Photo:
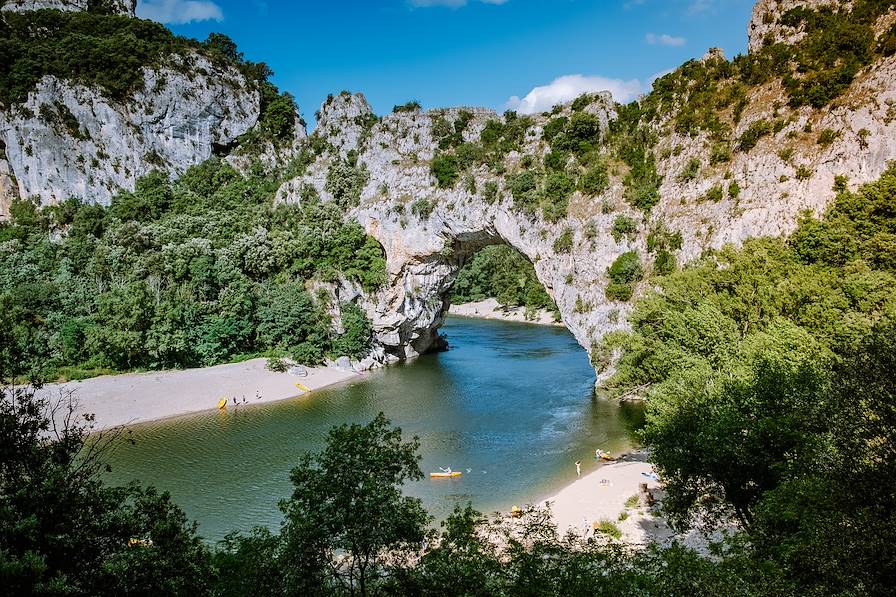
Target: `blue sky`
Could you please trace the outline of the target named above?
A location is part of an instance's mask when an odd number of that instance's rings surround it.
[[[746,50],[746,27],[754,0],[331,0],[290,2],[285,0],[138,0],[138,15],[165,22],[175,33],[201,38],[216,30],[232,37],[249,60],[268,62],[275,72],[274,83],[292,93],[309,123],[327,94],[347,90],[364,92],[377,114],[390,111],[393,105],[416,98],[427,108],[458,105],[537,111],[580,92],[601,87],[611,89],[618,100],[627,101],[648,87],[652,77],[704,53],[711,45],[723,48],[729,58]]]

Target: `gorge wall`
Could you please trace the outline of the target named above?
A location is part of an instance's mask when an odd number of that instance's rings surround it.
[[[657,176],[657,202],[645,208],[635,207],[627,194],[633,167],[610,150],[622,109],[601,93],[525,120],[478,107],[422,111],[413,104],[378,118],[361,94],[343,93],[330,98],[320,108],[317,130],[307,139],[299,126],[293,152],[304,164],[301,172],[280,186],[276,201],[301,202],[312,196],[340,203],[385,249],[389,281],[380,292],[368,296],[346,282],[334,290],[340,300],[358,301],[375,325],[375,351],[358,366],[367,368],[415,356],[436,347],[451,288],[460,268],[480,247],[506,242],[531,259],[538,277],[557,304],[563,322],[587,351],[609,332],[625,328],[631,302],[607,299],[608,270],[621,254],[636,252],[650,274],[658,234],[680,237],[680,242],[665,247],[680,265],[699,257],[707,250],[761,236],[783,236],[793,230],[802,212],[821,214],[833,198],[835,181],[842,176],[851,189],[877,178],[896,154],[896,56],[888,55],[865,65],[839,98],[821,107],[792,106],[780,77],[741,89],[742,101],[720,108],[715,116],[724,132],[680,127],[673,114],[688,106],[689,97],[678,98],[674,109],[636,130],[651,137],[649,149]],[[259,97],[239,81],[238,73],[216,71],[196,57],[188,77],[173,71],[146,71],[146,90],[125,103],[113,104],[96,91],[55,79],[42,80],[23,106],[0,110],[0,196],[39,197],[45,204],[72,196],[105,204],[116,190],[132,188],[137,177],[157,167],[175,176],[250,129],[259,118]],[[557,121],[576,122],[576,114],[587,114],[596,127],[594,151],[606,168],[607,179],[597,192],[579,185],[558,190],[551,187],[548,163],[553,156]],[[818,5],[822,2],[760,0],[749,28],[749,48],[754,53],[771,41],[800,42],[800,33],[777,27],[781,12],[798,5]],[[458,154],[481,147],[486,129],[519,126],[519,138],[495,159],[468,159]],[[562,212],[521,208],[520,184],[529,172],[534,183],[527,196],[563,195]],[[585,165],[573,150],[558,167],[575,179],[585,176]],[[57,104],[67,107],[79,123],[75,130],[61,126],[49,114]],[[437,178],[440,156],[462,162],[454,181]],[[691,64],[719,72],[730,64],[716,51]],[[893,10],[875,26],[875,35],[881,36],[892,26]],[[649,276],[635,287],[635,296],[651,290]],[[617,226],[621,218],[633,224],[621,233]],[[728,150],[717,159],[718,147]]]

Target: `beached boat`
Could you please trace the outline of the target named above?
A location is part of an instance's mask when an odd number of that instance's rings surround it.
[[[453,472],[434,472],[430,473],[431,478],[448,478],[459,477],[463,474],[460,472],[451,471]]]

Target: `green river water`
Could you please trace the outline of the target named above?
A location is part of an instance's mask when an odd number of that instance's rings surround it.
[[[228,532],[263,525],[276,529],[282,519],[276,503],[290,494],[289,471],[303,451],[321,449],[328,428],[344,422],[368,423],[380,410],[406,433],[420,436],[423,468],[427,479],[408,485],[406,493],[421,497],[432,514],[441,519],[458,503],[471,502],[478,509],[489,512],[543,499],[575,478],[575,460],[583,460],[583,474],[599,465],[592,457],[596,447],[615,452],[630,448],[632,431],[642,422],[643,412],[637,405],[619,405],[593,396],[594,375],[586,354],[564,328],[450,317],[444,328],[452,348],[447,352],[424,356],[411,363],[374,371],[361,380],[315,392],[309,397],[221,412],[205,413],[135,427],[131,436],[135,443],[120,442],[110,457],[113,483],[136,479],[169,492],[190,518],[199,521],[202,537],[215,542]],[[427,475],[442,466],[465,472],[461,478],[432,480]]]

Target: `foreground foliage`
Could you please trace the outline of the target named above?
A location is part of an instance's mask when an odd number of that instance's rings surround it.
[[[893,583],[896,525],[892,477],[896,463],[896,320],[894,233],[896,229],[896,167],[891,167],[878,181],[852,193],[842,189],[824,219],[804,218],[790,240],[756,240],[711,254],[701,262],[659,280],[660,290],[639,301],[630,319],[634,332],[609,337],[600,353],[619,347],[624,354],[606,389],[614,393],[647,392],[649,414],[643,436],[669,489],[663,507],[677,526],[726,524],[733,517],[748,535],[756,553],[774,560],[805,592],[815,594],[880,594]]]

